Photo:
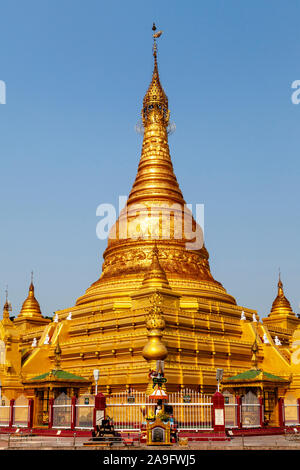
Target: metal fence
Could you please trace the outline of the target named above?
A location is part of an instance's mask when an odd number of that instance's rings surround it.
[[[184,389],[184,390],[170,394],[168,404],[173,407],[173,411],[174,421],[179,431],[180,430],[209,430],[213,429],[212,420],[212,404],[211,397],[189,389]]]
[[[155,407],[153,400],[149,399],[145,392],[133,391],[129,393],[125,391],[119,393],[111,394],[106,400],[106,416],[110,418],[113,422],[116,430],[137,431],[141,429],[142,424],[146,422],[146,418],[150,413],[154,413]]]
[[[75,410],[76,421],[75,424],[76,429],[93,429],[93,421],[95,402],[95,396],[86,394],[79,397],[76,403]]]
[[[54,401],[53,408],[53,428],[58,428],[69,429],[71,428],[72,410],[71,398],[68,397],[65,393],[61,393]]]
[[[225,427],[227,428],[231,428],[238,427],[237,416],[238,405],[235,403],[225,403]]]
[[[7,427],[9,426],[10,418],[10,401],[4,396],[1,397],[0,408],[0,426],[3,427]]]
[[[15,401],[13,409],[13,426],[16,427],[27,427],[28,425],[29,409],[29,403],[27,398],[24,395],[20,395]]]
[[[169,393],[168,399],[165,403],[167,413],[170,417],[170,422],[175,425],[178,430],[213,430],[213,408],[212,397],[190,389],[184,389],[180,391]],[[158,410],[156,400],[151,400],[145,392],[132,390],[107,395],[106,400],[106,417],[112,420],[116,431],[140,431],[143,426],[147,424],[147,419],[153,419]],[[65,393],[61,393],[54,401],[49,410],[51,417],[50,421],[53,428],[62,429],[84,429],[89,430],[93,429],[94,421],[96,415],[95,406],[95,396],[88,394],[82,395],[77,400],[69,398]],[[260,427],[263,414],[263,405],[255,394],[250,391],[245,395],[241,397],[241,401],[237,405],[235,396],[224,390],[225,418],[225,425],[227,429],[238,427],[240,423],[245,428]],[[9,427],[11,416],[13,427],[27,427],[29,422],[30,409],[29,400],[22,394],[13,403],[3,396],[0,401],[0,427]],[[284,400],[284,421],[287,426],[299,424],[299,402],[295,399],[289,399],[286,404]]]
[[[246,428],[247,427],[261,427],[260,420],[261,408],[262,406],[259,401],[258,397],[252,392],[250,390],[247,394],[242,397],[241,410],[241,416],[242,426]]]
[[[226,389],[223,393],[224,399],[224,405],[225,423],[225,427],[227,428],[231,428],[238,427],[238,423],[237,419],[238,415],[238,404],[237,404],[235,395],[234,395],[227,390]]]
[[[132,391],[130,392],[123,392],[110,395],[106,401],[107,406],[106,410],[106,414],[113,422],[116,430],[129,431],[139,431],[142,425],[146,424],[148,415],[155,413],[155,409],[156,403],[147,396],[145,392]],[[212,404],[211,397],[192,390],[184,390],[169,394],[169,399],[166,404],[173,407],[173,412],[171,419],[179,430],[206,430],[213,429],[212,422]]]
[[[284,421],[286,425],[296,425],[300,424],[299,421],[299,406],[298,402],[294,403],[284,403]]]

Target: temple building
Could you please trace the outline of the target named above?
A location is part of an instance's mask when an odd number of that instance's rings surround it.
[[[211,273],[208,251],[203,242],[202,230],[188,209],[174,172],[168,142],[168,134],[170,127],[170,113],[168,99],[159,78],[157,45],[154,39],[153,55],[154,65],[151,82],[144,97],[142,109],[143,141],[136,177],[126,204],[110,233],[100,277],[79,296],[76,304],[57,311],[51,320],[43,316],[31,282],[28,295],[19,314],[12,322],[6,302],[0,324],[1,353],[0,376],[3,394],[9,399],[22,394],[35,402],[35,423],[40,426],[47,421],[48,403],[62,392],[69,396],[95,393],[94,369],[100,369],[99,390],[105,394],[127,390],[146,391],[149,385],[149,372],[156,369],[156,361],[164,361],[164,374],[167,379],[165,387],[168,392],[175,392],[185,388],[210,395],[216,391],[216,369],[224,369],[222,389],[225,393],[244,395],[250,391],[265,399],[265,407],[268,412],[268,419],[276,424],[273,414],[279,399],[290,393],[300,397],[300,323],[284,293],[281,278],[278,283],[278,292],[268,316],[260,321],[257,311],[238,305],[235,299]]]

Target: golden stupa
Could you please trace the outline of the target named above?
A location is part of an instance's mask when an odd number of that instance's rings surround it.
[[[188,387],[212,394],[216,389],[216,368],[224,369],[224,379],[251,369],[253,365],[283,378],[285,386],[278,390],[279,395],[287,392],[287,382],[290,390],[297,391],[300,387],[300,362],[297,338],[300,333],[299,322],[283,292],[281,280],[278,285],[278,293],[269,316],[260,322],[256,311],[237,305],[235,300],[211,274],[208,251],[203,243],[202,230],[187,207],[174,172],[168,144],[169,104],[159,78],[156,40],[154,39],[153,55],[154,67],[151,82],[143,100],[142,117],[144,135],[138,171],[126,205],[110,232],[100,278],[81,295],[74,306],[56,312],[51,322],[43,317],[31,283],[28,296],[17,318],[11,323],[6,307],[4,318],[0,324],[0,335],[6,351],[6,358],[0,366],[0,375],[5,393],[11,397],[20,389],[29,397],[41,400],[54,396],[58,381],[44,387],[45,379],[35,379],[57,368],[59,349],[59,367],[65,374],[64,388],[71,394],[76,387],[81,392],[92,391],[94,386],[93,369],[100,369],[100,379],[98,389],[106,393],[132,388],[145,391],[148,385],[150,370],[154,369],[156,360],[164,360],[168,392]],[[68,374],[76,378],[69,388],[67,384]],[[255,342],[255,362],[252,354]]]
[[[22,328],[27,329],[34,326],[47,324],[49,321],[43,317],[41,311],[40,306],[34,295],[34,285],[32,279],[29,288],[28,296],[23,303],[20,313],[15,320],[15,324]]]

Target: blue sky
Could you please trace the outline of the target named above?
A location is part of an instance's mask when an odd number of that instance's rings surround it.
[[[151,28],[153,20],[164,33],[159,43],[159,63],[161,79],[169,100],[171,116],[178,128],[170,138],[170,147],[176,175],[187,203],[205,203],[205,233],[212,273],[237,300],[238,304],[257,309],[260,318],[267,315],[275,296],[279,266],[287,295],[295,312],[299,313],[300,293],[299,142],[300,106],[291,103],[292,82],[300,78],[299,1],[254,0],[250,2],[224,0],[146,2],[142,1],[56,0],[1,1],[0,30],[0,77],[7,85],[7,105],[0,105],[0,210],[2,225],[0,236],[0,303],[4,304],[4,293],[7,283],[14,316],[18,314],[30,282],[30,271],[34,270],[36,293],[44,315],[52,315],[53,311],[70,306],[101,273],[102,255],[107,243],[96,238],[96,207],[103,202],[117,203],[119,195],[128,194],[135,176],[141,149],[141,137],[134,132],[134,125],[139,120],[143,97],[152,73]]]

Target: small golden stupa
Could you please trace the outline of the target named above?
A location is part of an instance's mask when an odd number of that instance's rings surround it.
[[[34,295],[34,287],[33,282],[30,283],[28,296],[25,300],[22,306],[19,316],[19,318],[24,317],[32,318],[33,317],[42,317],[40,306]]]
[[[272,305],[271,311],[269,315],[270,318],[275,316],[278,315],[291,315],[294,317],[295,315],[292,310],[290,303],[284,295],[283,286],[283,285],[279,276],[278,287],[278,293]]]
[[[28,296],[23,303],[21,310],[18,316],[14,321],[17,326],[23,329],[26,329],[38,326],[43,326],[49,323],[49,320],[45,319],[42,315],[39,303],[35,297],[34,293],[33,274],[32,275],[31,282],[29,288]]]
[[[282,328],[288,331],[293,331],[299,324],[299,320],[296,316],[291,307],[290,303],[284,294],[283,285],[281,278],[279,273],[279,278],[277,286],[277,296],[273,302],[271,310],[267,318],[263,319],[264,324],[272,331],[276,332],[276,328]],[[289,341],[288,335],[285,335],[285,342]]]

